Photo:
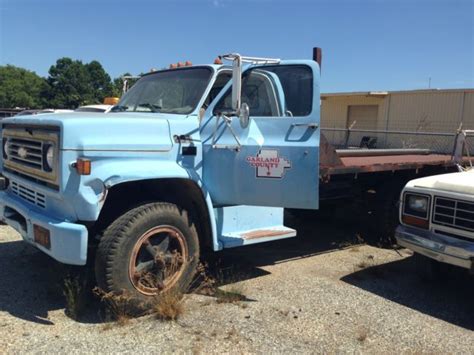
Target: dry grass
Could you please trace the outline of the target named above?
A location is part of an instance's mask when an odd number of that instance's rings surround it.
[[[169,291],[168,292],[164,292],[156,296],[153,306],[152,312],[158,319],[162,320],[166,320],[175,321],[184,313],[185,309],[183,295],[180,293]]]
[[[78,276],[75,277],[69,276],[64,279],[63,288],[63,293],[66,302],[65,313],[74,320],[78,320],[81,315],[83,314],[86,307],[88,297],[87,296],[87,292],[89,291],[87,287],[87,280]]]
[[[133,306],[133,302],[131,297],[125,292],[121,294],[115,294],[112,292],[106,292],[97,287],[93,289],[94,294],[98,296],[105,305],[106,313],[106,321],[114,321],[116,325],[123,326],[129,323],[130,319],[133,317],[136,307]],[[111,328],[105,324],[104,331]]]
[[[238,303],[247,300],[242,284],[234,283],[222,289],[217,286],[226,283],[231,283],[231,280],[237,280],[235,274],[231,274],[225,277],[222,270],[218,268],[216,277],[210,276],[207,265],[199,264],[197,269],[196,276],[190,286],[183,292],[172,289],[164,291],[152,298],[151,305],[151,309],[147,313],[152,314],[158,319],[165,321],[176,321],[186,312],[184,294],[193,291],[193,292],[215,297],[217,303]],[[108,293],[96,287],[93,291],[101,300],[105,304],[106,312],[106,320],[112,320],[119,325],[126,325],[136,313],[136,304],[131,296],[124,292],[120,294]],[[156,287],[160,281],[152,274],[143,275],[142,280],[146,281],[150,287]],[[179,260],[170,264],[164,273],[165,278],[172,275],[178,271]],[[105,324],[104,330],[112,328],[113,324]],[[241,307],[246,308],[246,305]]]
[[[216,298],[216,302],[219,303],[235,303],[246,300],[246,296],[244,294],[243,287],[239,284],[234,284],[229,287],[225,290],[217,288],[214,295]]]
[[[215,297],[217,303],[238,303],[246,300],[244,285],[238,282],[241,278],[239,272],[232,268],[222,268],[216,267],[211,277],[208,271],[207,266],[203,266],[201,273],[201,286],[198,291],[200,293]]]

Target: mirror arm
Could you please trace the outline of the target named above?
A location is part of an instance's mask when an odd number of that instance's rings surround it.
[[[223,113],[218,113],[216,121],[216,123],[213,134],[212,145],[213,148],[220,148],[221,146],[216,145],[216,137],[220,119],[222,118],[226,126],[230,131],[237,143],[237,147],[235,148],[233,147],[231,148],[237,151],[240,151],[242,145],[239,139],[235,133],[231,125],[232,119],[231,117]],[[223,147],[226,148],[230,148],[227,146]]]

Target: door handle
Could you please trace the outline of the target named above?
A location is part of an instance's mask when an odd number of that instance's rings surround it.
[[[292,126],[295,127],[301,127],[305,126],[309,128],[316,129],[320,126],[316,123],[293,123]]]

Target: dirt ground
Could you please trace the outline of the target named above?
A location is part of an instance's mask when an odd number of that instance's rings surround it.
[[[122,324],[105,322],[98,302],[91,302],[76,321],[65,315],[64,267],[23,242],[11,228],[0,225],[0,352],[13,353],[63,352],[67,353],[102,352],[166,352],[205,353],[209,352],[254,353],[282,352],[325,353],[329,352],[390,353],[474,353],[474,293],[473,278],[462,272],[443,282],[428,281],[416,270],[411,253],[405,250],[383,249],[356,243],[357,228],[337,221],[325,222],[308,220],[304,223],[292,221],[299,229],[299,236],[288,240],[233,249],[214,255],[211,259],[227,275],[222,281],[221,289],[239,291],[245,299],[234,303],[218,303],[216,297],[194,294],[186,295],[184,312],[177,321],[163,321],[151,316],[128,320]]]

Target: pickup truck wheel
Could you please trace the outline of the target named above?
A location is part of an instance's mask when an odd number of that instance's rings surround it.
[[[152,299],[161,292],[173,290],[184,293],[192,280],[199,260],[199,242],[195,226],[189,221],[187,212],[179,209],[176,205],[166,203],[152,203],[135,208],[124,214],[111,224],[105,231],[97,249],[96,264],[96,275],[98,286],[107,292],[127,295],[132,299],[134,307],[133,313],[137,313],[151,307]]]

